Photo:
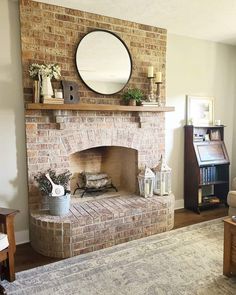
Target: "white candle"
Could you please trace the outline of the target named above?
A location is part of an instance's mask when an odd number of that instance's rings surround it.
[[[162,81],[162,72],[157,72],[155,76],[155,83],[161,83]]]
[[[149,66],[148,69],[148,78],[153,78],[154,76],[154,70],[153,66]]]
[[[163,180],[161,182],[160,191],[160,195],[163,196],[165,192],[164,193],[165,185],[165,184]]]
[[[145,198],[147,195],[148,197],[150,193],[149,190],[149,183],[147,182],[145,182]]]

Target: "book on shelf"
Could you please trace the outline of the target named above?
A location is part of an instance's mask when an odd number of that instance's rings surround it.
[[[212,203],[217,204],[215,203],[220,203],[220,198],[219,198],[215,196],[204,196],[202,200],[203,200],[204,203]]]
[[[194,140],[196,142],[203,142],[205,140],[201,137],[195,137]]]
[[[46,104],[64,104],[64,99],[62,98],[58,98],[44,97],[43,99],[43,103]]]
[[[217,170],[216,166],[210,166],[208,167],[204,167],[200,168],[200,182],[201,184],[205,184],[217,181]]]
[[[198,190],[198,204],[201,204],[202,202],[202,190],[200,187]]]
[[[152,102],[151,100],[150,102],[146,101],[142,101],[141,105],[144,106],[159,106],[159,103],[154,101]]]
[[[201,188],[202,190],[202,195],[203,197],[208,196],[213,196],[214,194],[215,189],[214,191],[214,185],[210,184],[211,185],[206,185]]]
[[[35,103],[39,103],[40,101],[40,86],[39,81],[35,80],[33,86],[33,102]]]

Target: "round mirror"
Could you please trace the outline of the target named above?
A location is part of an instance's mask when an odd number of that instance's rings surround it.
[[[92,90],[100,94],[109,95],[114,94],[122,90],[128,82],[130,78],[132,69],[132,63],[130,54],[127,47],[123,41],[117,36],[115,34],[108,31],[101,30],[97,30],[89,33],[83,37],[78,46],[76,54],[76,63],[79,75],[85,84]]]

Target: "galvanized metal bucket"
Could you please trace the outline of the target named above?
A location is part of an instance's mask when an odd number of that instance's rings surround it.
[[[70,206],[70,193],[66,193],[65,195],[60,197],[56,197],[50,196],[49,199],[49,206],[50,214],[56,216],[61,216],[65,215],[69,212]]]

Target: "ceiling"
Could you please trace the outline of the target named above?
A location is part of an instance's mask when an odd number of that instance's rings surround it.
[[[236,0],[121,0],[117,1],[113,0],[33,0],[35,1],[58,5],[77,9],[85,11],[113,17],[163,28],[166,28],[170,33],[208,40],[229,44],[236,45]]]

